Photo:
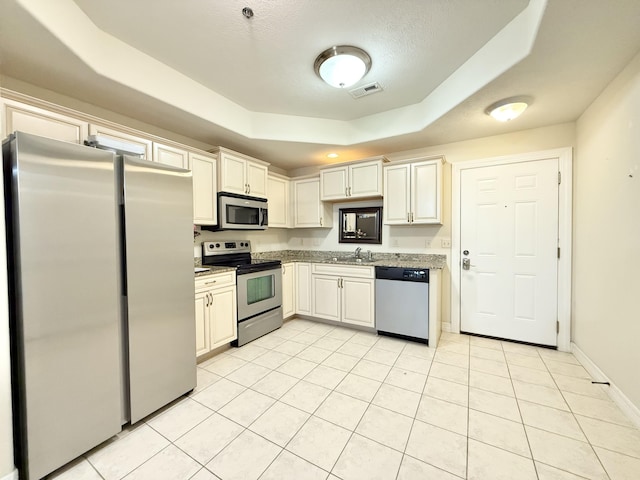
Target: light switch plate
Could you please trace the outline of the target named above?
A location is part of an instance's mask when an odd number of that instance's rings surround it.
[[[449,239],[443,239],[442,238],[441,243],[442,248],[450,248],[451,246],[451,240]]]

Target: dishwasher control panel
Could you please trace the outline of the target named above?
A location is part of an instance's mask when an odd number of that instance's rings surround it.
[[[422,280],[427,278],[427,272],[423,270],[408,270],[408,269],[403,271],[403,278],[409,280]]]
[[[429,283],[429,269],[396,267],[386,267],[378,266],[376,269],[376,279],[412,282]]]

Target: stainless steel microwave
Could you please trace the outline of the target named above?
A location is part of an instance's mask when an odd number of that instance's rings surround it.
[[[265,230],[268,226],[268,207],[267,200],[265,199],[234,194],[223,192],[218,193],[218,225],[217,229],[224,230]]]

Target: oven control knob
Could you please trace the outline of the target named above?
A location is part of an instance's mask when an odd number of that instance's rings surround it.
[[[216,243],[215,246],[217,248],[221,247],[220,246],[220,243]]]

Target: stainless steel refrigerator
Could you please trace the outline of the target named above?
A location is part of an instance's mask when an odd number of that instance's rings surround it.
[[[3,155],[10,312],[10,327],[16,461],[22,480],[42,477],[119,432],[126,421],[133,423],[196,387],[192,217],[192,183],[191,172],[107,151],[17,132],[3,143]]]

